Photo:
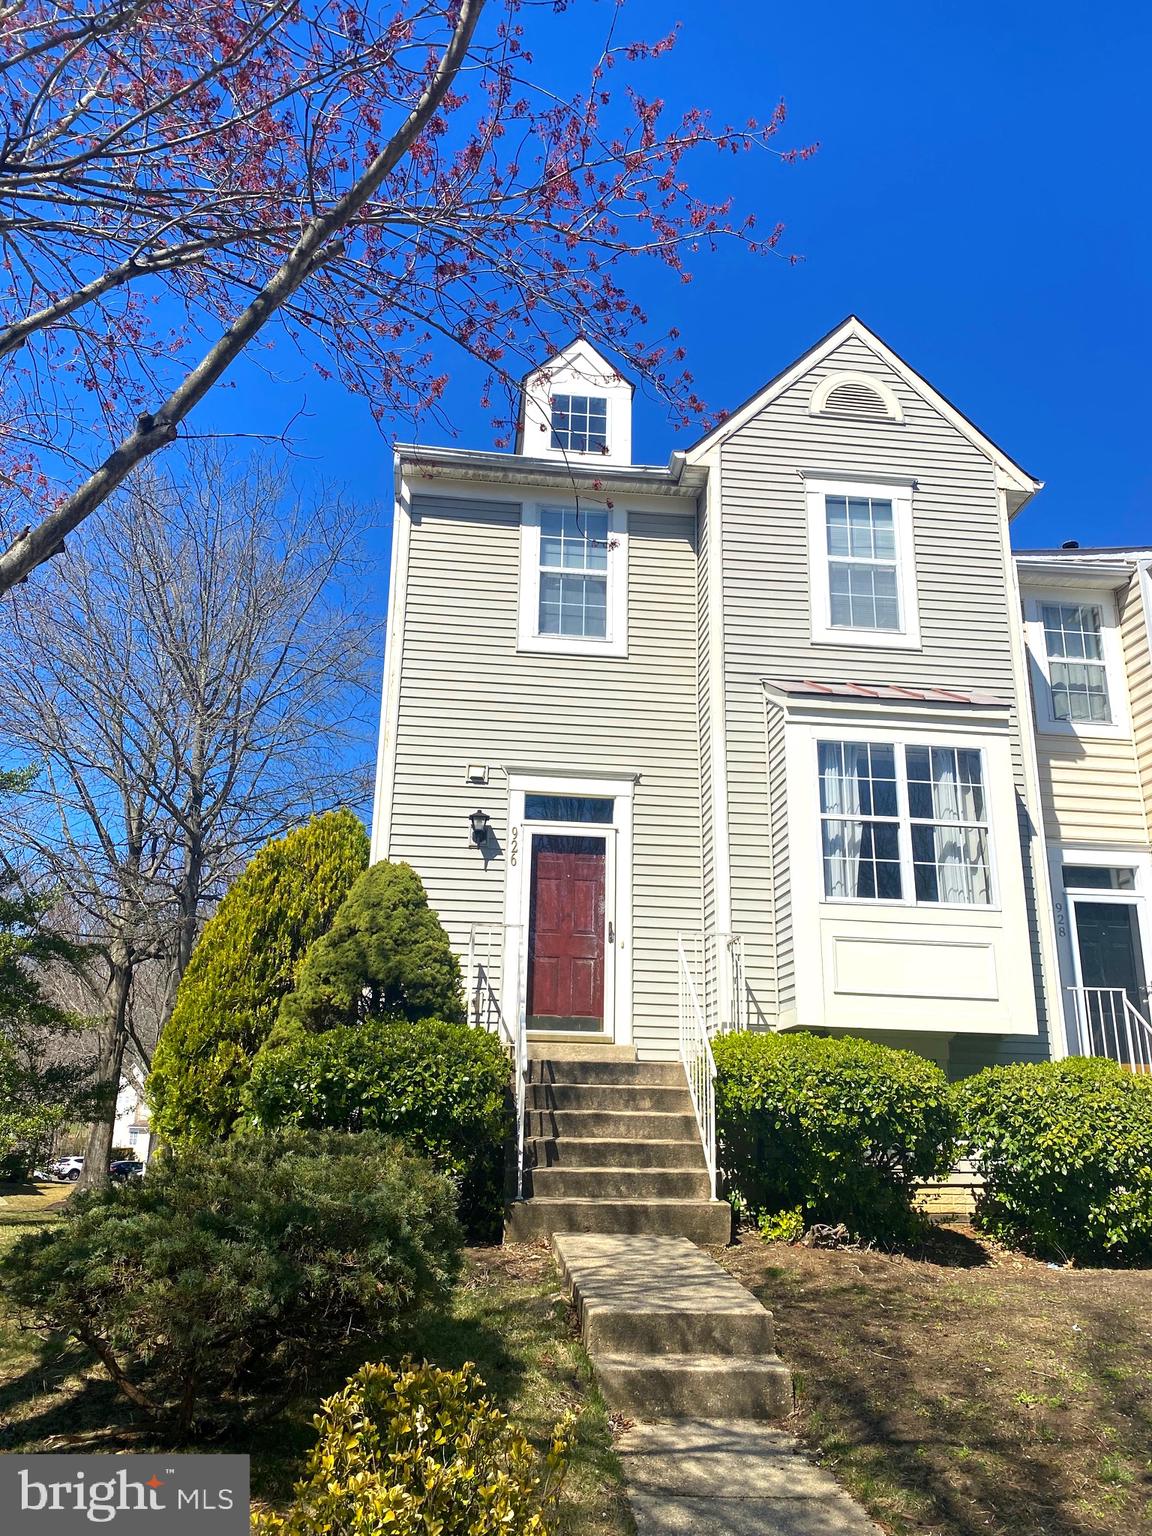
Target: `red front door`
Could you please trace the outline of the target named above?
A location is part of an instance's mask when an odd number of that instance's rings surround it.
[[[604,1020],[606,845],[605,837],[536,834],[532,844],[527,993],[527,1027],[538,1030],[603,1030]]]

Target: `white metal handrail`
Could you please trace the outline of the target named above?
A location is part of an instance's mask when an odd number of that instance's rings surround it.
[[[516,1177],[516,1199],[523,1199],[526,1092],[528,1068],[526,1022],[520,1002],[520,925],[472,925],[469,937],[467,965],[467,990],[469,1017],[473,1025],[499,1034],[510,1059],[515,1090],[517,1162]],[[507,967],[507,986],[503,985]]]
[[[1133,1003],[1126,988],[1070,987],[1075,1003],[1081,1055],[1106,1058],[1140,1072],[1152,1072],[1152,1024]]]
[[[678,940],[679,999],[679,1053],[686,1075],[705,1158],[712,1199],[717,1197],[717,1176],[715,1098],[716,1069],[705,1015],[684,940],[682,935]]]
[[[682,933],[679,937],[694,982],[709,1036],[745,1029],[747,1025],[747,1011],[743,940],[740,936],[716,930]]]

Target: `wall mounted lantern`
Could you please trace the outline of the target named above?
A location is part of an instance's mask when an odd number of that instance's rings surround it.
[[[483,847],[491,835],[489,824],[490,818],[483,810],[477,809],[469,816],[472,842],[477,847]]]

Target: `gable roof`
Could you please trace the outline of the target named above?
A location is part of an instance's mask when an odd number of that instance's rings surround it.
[[[776,399],[847,340],[858,339],[896,373],[907,385],[931,405],[994,464],[1009,491],[1010,512],[1016,512],[1044,484],[1020,466],[855,315],[849,315],[792,363],[741,404],[722,422],[685,451],[689,461],[694,461],[715,447]]]

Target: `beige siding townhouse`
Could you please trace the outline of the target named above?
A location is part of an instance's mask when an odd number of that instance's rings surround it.
[[[1060,549],[1020,552],[1017,564],[1028,650],[1044,831],[1048,846],[1060,980],[1069,1050],[1079,1054],[1101,1054],[1144,1069],[1152,1068],[1152,1028],[1149,1024],[1149,967],[1152,962],[1152,610],[1152,550],[1082,549],[1073,544]]]
[[[586,342],[576,341],[526,379],[514,453],[399,447],[383,716],[373,829],[374,855],[413,863],[467,967],[476,1012],[517,1038],[617,1044],[647,1059],[676,1058],[689,1025],[854,1032],[920,1050],[959,1074],[993,1061],[1040,1059],[1069,1049],[1061,886],[1053,896],[1045,832],[1090,853],[1114,839],[1146,860],[1152,701],[1146,641],[1130,677],[1129,735],[1100,749],[1101,773],[1120,775],[1124,809],[1110,781],[1098,791],[1117,821],[1104,837],[1086,786],[1072,794],[1061,777],[1072,737],[1035,735],[1009,521],[1040,485],[859,321],[850,317],[698,442],[656,467],[631,462],[631,386]],[[1139,561],[1131,557],[1124,592],[1115,576],[1116,634],[1134,628],[1127,598]],[[1048,567],[1021,562],[1026,603]]]

